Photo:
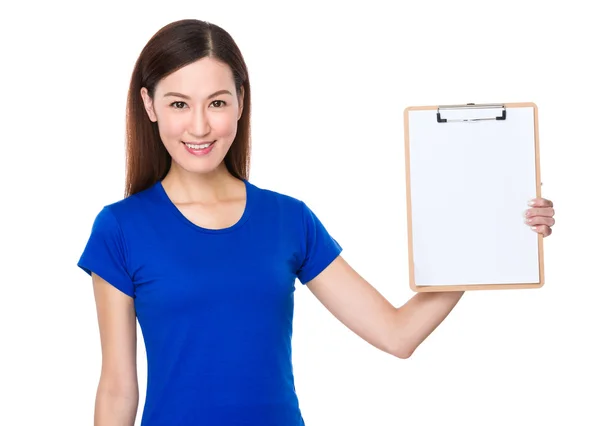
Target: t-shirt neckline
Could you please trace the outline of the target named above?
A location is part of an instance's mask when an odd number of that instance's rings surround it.
[[[161,199],[165,204],[170,212],[176,216],[182,222],[193,229],[200,232],[213,234],[228,233],[236,230],[245,224],[249,217],[254,199],[254,195],[252,190],[252,186],[247,179],[240,179],[244,182],[246,194],[246,200],[243,213],[239,220],[229,227],[217,229],[205,228],[194,223],[185,216],[178,208],[169,197],[160,180],[154,185]]]

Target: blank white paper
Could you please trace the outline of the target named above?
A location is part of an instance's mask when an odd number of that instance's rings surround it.
[[[513,284],[539,283],[538,236],[525,223],[524,215],[528,201],[536,196],[536,176],[534,114],[533,107],[508,108],[506,120],[437,123],[435,110],[409,111],[410,182],[411,186],[413,251],[415,282],[416,286],[439,285]],[[454,111],[443,111],[443,118],[453,118]],[[477,110],[476,114],[485,114],[487,110]],[[489,110],[487,116],[499,111]],[[473,117],[473,110],[466,113]]]

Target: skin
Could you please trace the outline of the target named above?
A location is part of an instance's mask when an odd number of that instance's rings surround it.
[[[150,120],[158,123],[160,135],[166,148],[173,158],[171,169],[163,182],[167,194],[189,220],[202,227],[216,229],[228,227],[236,223],[242,215],[245,207],[245,187],[243,182],[231,176],[222,162],[235,137],[237,122],[242,115],[243,93],[237,96],[231,71],[227,66],[210,58],[204,58],[169,75],[158,84],[154,97],[150,98],[145,87],[140,93]],[[306,286],[327,309],[346,326],[364,340],[379,349],[399,358],[407,359],[447,316],[462,297],[464,292],[418,293],[400,307],[395,307],[340,256]],[[96,401],[95,425],[134,425],[139,396],[136,365],[136,319],[132,298],[122,293],[94,273],[93,278],[102,349],[102,370]],[[555,222],[553,202],[542,198],[533,200],[525,215],[525,225],[545,237],[550,235]],[[182,142],[217,141],[208,156],[196,157],[187,152]]]

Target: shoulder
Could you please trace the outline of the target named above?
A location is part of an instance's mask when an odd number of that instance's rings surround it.
[[[150,207],[156,196],[156,185],[152,185],[150,188],[122,199],[110,202],[101,206],[97,214],[95,221],[97,226],[101,225],[105,227],[119,228],[124,225],[137,222],[143,216],[145,212],[151,211]]]
[[[267,223],[271,229],[274,225],[277,230],[277,237],[285,236],[289,237],[289,241],[293,241],[296,273],[301,283],[306,284],[320,274],[342,251],[342,247],[338,242],[328,231],[322,222],[304,200],[295,196],[270,189],[255,187],[263,208],[259,216],[263,223]]]
[[[271,189],[261,188],[253,184],[251,187],[255,193],[255,198],[260,201],[255,203],[260,211],[263,218],[267,218],[274,222],[284,224],[285,227],[291,230],[300,230],[304,235],[306,231],[322,225],[319,219],[312,208],[303,199],[296,196]]]
[[[105,206],[114,212],[118,216],[126,216],[132,214],[136,214],[143,211],[152,205],[158,204],[162,201],[159,189],[160,182],[156,182],[146,189]]]
[[[292,194],[282,192],[267,188],[257,186],[257,184],[249,183],[250,187],[255,193],[260,205],[264,208],[274,209],[273,208],[290,212],[292,211],[296,211],[300,213],[306,208],[305,202]]]

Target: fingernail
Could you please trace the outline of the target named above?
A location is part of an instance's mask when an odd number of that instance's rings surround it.
[[[529,206],[533,206],[535,203],[535,201],[534,200],[530,200],[528,203]]]
[[[531,228],[533,231],[537,231],[537,227],[536,226],[532,226]]]

